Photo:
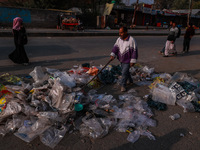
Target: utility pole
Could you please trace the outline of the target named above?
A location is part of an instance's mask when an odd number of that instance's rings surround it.
[[[187,19],[187,25],[189,25],[191,15],[192,9],[192,0],[189,0],[189,7]]]
[[[135,18],[136,12],[136,11],[138,7],[139,0],[137,0],[135,7],[133,16],[132,21],[132,25],[134,25]]]

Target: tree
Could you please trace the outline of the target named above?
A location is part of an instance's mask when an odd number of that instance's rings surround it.
[[[196,0],[198,1],[193,1],[193,7],[191,8],[196,9],[200,9],[200,1]]]

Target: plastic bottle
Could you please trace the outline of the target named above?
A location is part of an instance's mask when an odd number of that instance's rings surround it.
[[[180,114],[177,113],[173,115],[168,116],[173,120],[176,120],[180,118],[181,117]]]

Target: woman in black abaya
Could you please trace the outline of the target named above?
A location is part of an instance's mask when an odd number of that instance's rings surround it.
[[[27,65],[29,64],[29,60],[26,53],[24,48],[24,44],[28,43],[27,42],[27,38],[23,38],[26,36],[26,31],[23,25],[23,21],[22,18],[18,17],[16,17],[15,19],[14,17],[13,24],[13,33],[14,37],[15,49],[10,55],[9,53],[9,58],[15,63],[20,64]]]

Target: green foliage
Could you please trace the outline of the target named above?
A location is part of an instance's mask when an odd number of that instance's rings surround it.
[[[172,8],[173,9],[189,9],[189,1],[187,0],[174,0],[174,2]]]
[[[193,3],[193,7],[191,8],[196,9],[200,9],[200,1],[194,1]]]

